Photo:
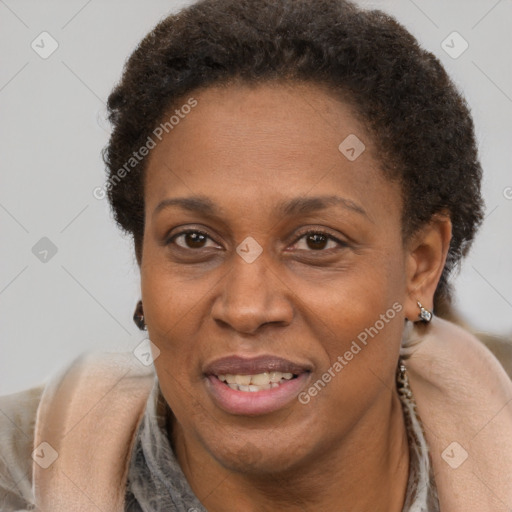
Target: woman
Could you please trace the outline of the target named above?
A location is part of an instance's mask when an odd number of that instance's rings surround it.
[[[156,374],[148,370],[149,352],[129,355],[83,357],[44,387],[2,399],[1,409],[15,424],[2,447],[2,485],[6,496],[3,510],[157,510],[225,512],[267,510],[504,511],[512,508],[512,383],[497,358],[469,333],[436,315],[450,300],[449,274],[467,252],[482,218],[481,175],[471,118],[465,104],[435,57],[421,49],[406,29],[379,11],[363,11],[343,0],[205,0],[163,20],[141,43],[126,64],[122,79],[108,99],[113,133],[104,155],[110,173],[105,187],[119,226],[132,235],[141,275],[142,298],[133,319],[148,332]]]

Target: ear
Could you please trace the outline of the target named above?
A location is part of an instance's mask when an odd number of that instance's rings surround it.
[[[452,225],[449,216],[444,214],[435,214],[429,223],[412,236],[406,247],[406,277],[407,297],[404,305],[405,317],[414,322],[419,319],[419,310],[417,300],[427,309],[432,311],[434,294],[443,271],[452,235]]]

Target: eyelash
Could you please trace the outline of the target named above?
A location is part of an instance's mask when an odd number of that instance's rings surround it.
[[[304,232],[299,233],[293,244],[294,245],[300,240],[305,237],[309,235],[318,234],[325,236],[329,240],[336,242],[341,248],[345,248],[349,245],[348,243],[338,239],[328,232],[320,229],[311,229]],[[193,233],[202,235],[212,240],[214,240],[206,232],[196,229],[187,229],[173,235],[170,239],[165,242],[165,245],[169,245],[175,241],[180,236]],[[321,249],[316,251],[312,250],[308,252],[326,252],[329,250]],[[185,248],[178,246],[182,249],[196,250],[200,250],[202,248],[198,249]]]

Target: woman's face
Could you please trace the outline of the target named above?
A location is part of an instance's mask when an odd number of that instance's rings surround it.
[[[356,430],[369,437],[389,410],[404,319],[403,304],[406,299],[405,255],[401,237],[401,198],[399,186],[383,177],[374,144],[348,107],[319,86],[276,83],[272,85],[213,87],[191,94],[190,109],[178,107],[179,119],[150,153],[145,184],[145,228],[141,268],[143,305],[150,338],[161,352],[154,361],[163,394],[177,418],[177,436],[190,452],[200,453],[232,471],[274,472],[298,467],[352,437]]]

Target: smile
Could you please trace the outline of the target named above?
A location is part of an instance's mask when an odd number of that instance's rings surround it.
[[[258,392],[279,387],[283,383],[296,377],[296,375],[289,373],[285,373],[274,371],[272,372],[265,372],[253,375],[235,375],[231,374],[225,375],[218,375],[217,378],[221,381],[226,383],[231,389],[246,392]]]
[[[294,363],[288,360],[272,356],[262,356],[254,358],[244,358],[237,355],[217,360],[206,366],[204,373],[206,388],[215,405],[226,412],[238,415],[258,415],[267,414],[280,410],[294,400],[300,392],[305,388],[311,374],[312,367],[308,364]]]

